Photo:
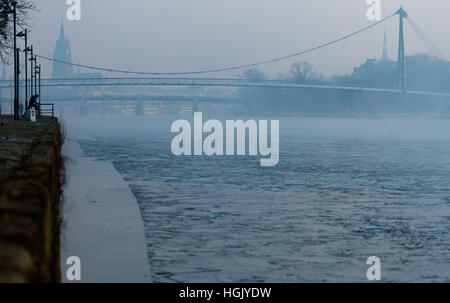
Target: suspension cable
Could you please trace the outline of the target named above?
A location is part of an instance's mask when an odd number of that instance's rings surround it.
[[[94,70],[108,72],[142,75],[186,75],[215,73],[238,70],[254,67],[285,60],[290,58],[295,57],[315,51],[340,42],[372,28],[386,21],[397,14],[394,13],[368,26],[339,38],[320,45],[315,47],[284,56],[249,64],[230,67],[196,71],[176,72],[144,72],[106,68],[74,63],[63,61],[37,54],[36,57],[53,62]]]
[[[437,57],[444,60],[444,56],[442,52],[431,40],[426,34],[418,25],[418,24],[413,21],[409,16],[407,20],[409,24],[419,38],[426,47]]]

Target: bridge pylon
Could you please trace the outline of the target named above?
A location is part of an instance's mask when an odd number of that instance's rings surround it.
[[[407,18],[408,16],[407,12],[401,6],[400,9],[395,13],[399,15],[399,33],[398,56],[398,63],[397,76],[398,86],[404,93],[406,90],[406,60],[405,55],[404,32],[404,18]]]

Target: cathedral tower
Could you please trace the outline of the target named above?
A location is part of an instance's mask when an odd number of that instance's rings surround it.
[[[61,21],[60,33],[59,37],[57,41],[54,49],[54,53],[53,57],[55,60],[67,62],[72,62],[71,53],[71,49],[69,41],[65,36],[64,27]],[[72,66],[70,65],[57,62],[53,62],[52,78],[73,78],[73,73]]]

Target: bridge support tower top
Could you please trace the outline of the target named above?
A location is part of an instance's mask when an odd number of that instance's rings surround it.
[[[405,56],[404,33],[404,18],[407,18],[408,15],[406,11],[402,7],[395,13],[399,15],[400,22],[399,23],[399,35],[398,58],[398,65],[397,76],[398,86],[404,93],[406,90],[406,60]]]

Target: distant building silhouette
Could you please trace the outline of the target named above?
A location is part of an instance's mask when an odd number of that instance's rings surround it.
[[[393,61],[389,58],[388,51],[387,36],[385,31],[384,37],[382,53],[381,59],[379,60],[372,58],[368,58],[365,63],[358,67],[355,67],[351,76],[353,82],[360,85],[381,86],[387,87],[391,87],[395,86],[396,80],[395,76],[396,74],[397,62]]]
[[[60,33],[55,45],[53,57],[57,61],[53,61],[53,67],[51,77],[53,79],[66,79],[71,78],[96,79],[104,77],[102,73],[92,72],[81,72],[79,67],[75,70],[72,65],[58,62],[61,61],[69,63],[73,63],[72,61],[71,46],[68,37],[66,37],[63,22],[61,22]],[[106,89],[103,87],[82,86],[78,87],[51,87],[46,89],[55,97],[62,96],[80,96],[80,99],[84,98],[88,98],[91,96],[99,96],[103,94]]]
[[[70,42],[65,36],[64,27],[61,21],[60,34],[55,46],[53,58],[56,60],[72,63]],[[57,62],[53,62],[52,78],[73,78],[73,73],[72,66],[68,64],[65,64]]]

